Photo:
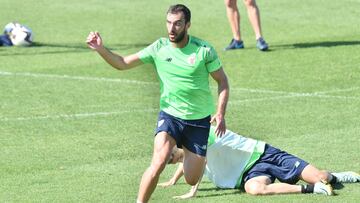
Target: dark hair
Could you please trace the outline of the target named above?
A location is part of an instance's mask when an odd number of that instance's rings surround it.
[[[168,10],[167,13],[167,14],[170,13],[175,14],[179,12],[182,12],[184,16],[185,20],[185,24],[186,23],[190,22],[191,18],[191,13],[190,11],[185,5],[181,4],[177,4],[175,5],[171,5]]]

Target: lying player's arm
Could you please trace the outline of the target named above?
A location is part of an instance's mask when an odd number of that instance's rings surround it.
[[[172,198],[177,199],[186,199],[190,198],[195,197],[199,186],[201,181],[201,178],[200,178],[198,183],[196,185],[192,186],[189,192],[183,195],[179,196],[175,196]]]
[[[108,63],[115,68],[121,70],[129,69],[138,65],[142,64],[142,63],[137,54],[130,55],[124,57],[114,53],[106,48],[103,44],[100,34],[97,32],[90,32],[90,33],[86,41],[86,42],[90,48],[98,52],[99,55]]]
[[[170,186],[175,185],[178,180],[183,176],[183,163],[180,162],[178,165],[178,167],[175,173],[172,178],[168,181],[163,183],[159,183],[158,185],[163,187],[167,187]]]

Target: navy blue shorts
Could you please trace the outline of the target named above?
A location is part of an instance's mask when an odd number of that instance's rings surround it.
[[[10,39],[9,35],[5,34],[4,35],[0,35],[0,46],[11,46],[13,45]]]
[[[190,151],[194,153],[202,156],[206,156],[208,138],[209,134],[210,126],[210,115],[205,118],[193,120],[186,120],[175,117],[163,111],[160,111],[158,119],[157,129],[155,134],[158,134],[160,132],[166,132],[172,137],[176,140],[177,146],[178,148],[182,148],[183,146]]]
[[[298,182],[301,174],[304,169],[308,164],[307,162],[297,157],[280,150],[266,143],[264,154],[260,158],[248,171],[244,173],[243,178],[243,184],[247,181],[252,178],[260,176],[265,176],[269,177],[272,183],[277,179],[281,182],[290,184],[294,184]]]

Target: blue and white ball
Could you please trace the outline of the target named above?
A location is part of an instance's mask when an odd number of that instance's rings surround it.
[[[4,34],[8,34],[6,35],[10,34],[10,33],[16,26],[20,26],[20,24],[15,22],[12,22],[8,23],[6,26],[5,24],[4,31],[3,30]]]
[[[34,36],[32,30],[29,28],[16,22],[11,22],[6,25],[4,29],[4,33],[9,35],[10,39],[14,46],[28,46],[32,44]]]

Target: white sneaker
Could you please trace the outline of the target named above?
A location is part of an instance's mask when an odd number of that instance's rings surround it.
[[[348,172],[330,173],[337,178],[337,183],[351,183],[360,182],[360,175],[357,173],[350,171],[346,171]]]
[[[318,194],[330,195],[334,195],[333,190],[330,184],[326,184],[322,182],[317,182],[316,184],[315,182],[314,189],[313,193]]]

